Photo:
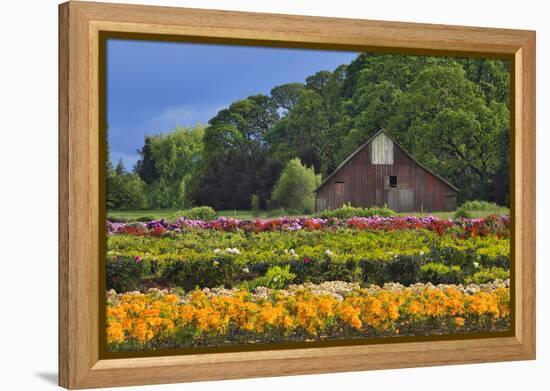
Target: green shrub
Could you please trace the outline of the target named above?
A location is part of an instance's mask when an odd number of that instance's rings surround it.
[[[133,258],[131,259],[120,259],[107,262],[106,267],[106,285],[107,289],[114,289],[117,293],[137,290],[141,287],[143,279],[150,274],[151,271],[147,264],[139,259],[141,258]]]
[[[248,284],[249,288],[255,288],[261,286],[266,287],[272,289],[282,289],[289,285],[294,279],[297,275],[290,271],[290,265],[282,266],[276,266],[269,268],[264,276],[257,278]]]
[[[458,208],[454,215],[455,220],[456,219],[461,218],[471,218],[473,217],[471,213],[469,213],[466,209],[462,208]]]
[[[374,259],[362,259],[359,263],[362,273],[362,282],[366,284],[371,284],[382,285],[387,282],[398,282],[407,285],[418,282],[418,272],[423,260],[422,256],[417,256],[399,255],[387,261],[382,261]]]
[[[504,209],[506,208],[500,206],[495,203],[486,201],[476,200],[471,200],[473,201],[468,201],[462,204],[460,208],[469,211],[493,211],[499,209]]]
[[[145,215],[141,216],[124,216],[120,217],[112,216],[108,216],[108,220],[112,222],[130,223],[135,222],[147,222],[158,219],[157,218],[157,217],[150,215]]]
[[[140,216],[132,220],[134,221],[141,222],[148,222],[154,220],[156,220],[156,217],[152,216]]]
[[[260,214],[260,209],[261,211],[260,204],[260,199],[258,195],[257,194],[253,194],[251,198],[251,208],[252,214],[254,217],[258,217]]]
[[[504,269],[509,268],[509,239],[494,236],[474,237],[464,240],[450,234],[438,235],[428,230],[362,231],[341,228],[336,231],[311,231],[307,230],[252,233],[189,229],[182,234],[167,235],[160,237],[121,235],[108,236],[107,263],[116,262],[114,257],[130,259],[140,255],[149,268],[143,278],[154,279],[171,286],[179,286],[187,291],[196,287],[233,286],[267,275],[268,270],[277,266],[283,268],[288,265],[296,283],[310,282],[317,283],[329,280],[337,280],[381,285],[387,282],[414,283],[427,278],[428,267],[421,273],[419,268],[428,263],[442,264],[450,269],[445,281],[456,282],[452,274],[458,269],[462,271],[462,278],[482,270],[497,267]]]
[[[458,265],[448,266],[442,263],[428,263],[420,266],[418,277],[420,281],[425,282],[430,282],[434,284],[456,284],[462,282],[462,273],[461,269]]]
[[[368,208],[352,207],[349,203],[344,205],[340,208],[333,210],[328,210],[321,212],[317,216],[325,219],[331,218],[346,219],[354,217],[371,217],[376,215],[378,216],[385,217],[394,216],[396,212],[386,207],[374,207]]]
[[[316,175],[314,169],[304,166],[299,158],[294,158],[287,163],[281,175],[275,185],[271,198],[271,207],[281,207],[298,210],[302,213],[313,213],[315,204],[314,191],[321,181],[320,175]]]
[[[216,211],[212,208],[208,206],[199,206],[201,207],[196,207],[186,210],[180,211],[175,214],[175,219],[182,217],[187,219],[198,220],[205,220],[207,221],[216,219],[217,217]]]
[[[240,259],[236,259],[231,256],[221,256],[207,261],[199,259],[175,260],[164,263],[161,280],[166,284],[179,287],[187,291],[197,288],[224,286],[230,288],[247,279],[247,272],[245,266]]]
[[[106,190],[107,192],[107,208],[112,209],[141,209],[146,207],[146,201],[144,195],[145,184],[138,175],[125,173],[118,175],[114,172],[108,173]]]
[[[483,269],[477,272],[470,276],[466,277],[465,282],[468,284],[472,283],[479,284],[491,282],[496,279],[500,279],[504,280],[510,278],[510,274],[509,270],[506,270],[502,268],[496,267],[487,269]]]

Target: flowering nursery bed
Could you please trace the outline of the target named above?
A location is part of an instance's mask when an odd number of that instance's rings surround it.
[[[173,221],[157,220],[144,223],[107,223],[107,334],[109,351],[124,351],[256,343],[273,343],[417,335],[427,335],[509,330],[509,286],[510,222],[507,216],[491,216],[481,219],[442,220],[432,217],[394,216],[344,219],[284,218],[265,220],[238,220],[222,218],[211,221],[180,219]]]
[[[498,216],[494,214],[484,218],[468,219],[463,218],[457,219],[441,219],[432,216],[422,217],[411,216],[367,217],[354,217],[346,219],[332,218],[328,219],[309,217],[288,217],[271,219],[240,220],[223,217],[210,221],[196,220],[180,218],[172,222],[163,219],[150,221],[146,223],[139,222],[129,223],[118,223],[107,221],[107,230],[109,234],[125,233],[133,235],[161,235],[167,231],[180,232],[187,228],[212,229],[226,231],[234,231],[241,230],[251,232],[258,232],[282,230],[293,231],[305,229],[310,230],[318,230],[345,227],[360,229],[395,230],[404,229],[426,229],[434,231],[440,234],[450,230],[465,237],[470,236],[481,236],[489,234],[505,236],[509,236],[510,219],[508,215]]]
[[[111,290],[107,295],[107,334],[109,351],[205,346],[220,346],[238,343],[268,343],[288,341],[314,341],[341,338],[363,338],[405,335],[424,335],[481,331],[501,331],[509,329],[510,303],[508,280],[478,286],[417,284],[407,287],[397,284],[388,284],[381,288],[374,285],[363,289],[357,284],[336,281],[319,284],[292,285],[284,290],[271,290],[261,287],[252,292],[245,290],[208,289],[196,290],[183,295],[178,295],[166,290],[151,290],[147,293],[134,292],[119,294]]]
[[[162,221],[133,224],[109,224],[107,263],[107,287],[120,291],[142,289],[153,286],[162,287],[178,286],[185,289],[221,286],[232,287],[263,275],[273,266],[289,266],[297,283],[339,280],[366,284],[392,282],[408,284],[419,282],[450,283],[486,282],[496,278],[509,278],[509,237],[505,234],[508,218],[497,218],[453,221],[430,218],[370,218],[365,219],[332,220],[310,219],[282,219],[252,222],[222,219],[211,222],[180,220],[173,224]],[[252,230],[258,223],[270,229]],[[409,228],[396,228],[405,224]],[[365,226],[355,223],[362,220]]]

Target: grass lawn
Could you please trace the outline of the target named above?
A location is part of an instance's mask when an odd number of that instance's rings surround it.
[[[148,217],[152,219],[171,219],[176,211],[176,209],[151,209],[147,210],[107,210],[107,218],[114,218],[130,220],[137,220],[141,218]]]
[[[148,210],[110,210],[107,212],[108,218],[113,218],[129,220],[136,220],[143,219],[147,217],[153,219],[173,219],[175,213],[179,210],[175,209],[152,209]],[[240,219],[269,218],[275,218],[283,216],[294,216],[294,214],[290,214],[281,209],[277,209],[272,211],[261,211],[259,216],[254,216],[252,211],[248,210],[223,210],[217,212],[218,216]]]
[[[486,216],[494,214],[500,215],[504,215],[509,214],[509,208],[498,208],[500,209],[491,210],[467,211],[474,218],[486,217]],[[437,217],[441,219],[449,219],[454,217],[455,212],[433,212],[429,213],[413,212],[408,213],[398,213],[398,215],[405,216],[409,215],[421,217],[431,215]]]
[[[151,209],[149,210],[110,210],[107,212],[108,218],[114,218],[128,220],[130,221],[148,218],[149,219],[173,219],[174,215],[177,211],[176,209]],[[256,218],[250,210],[224,210],[217,212],[219,216],[241,219],[252,219]],[[454,217],[454,212],[434,212],[430,213],[413,212],[409,213],[399,213],[399,215],[412,215],[421,217],[431,215],[443,219],[448,219]],[[475,211],[468,211],[474,217],[484,217],[493,214],[503,215],[509,213],[508,208],[500,208],[495,210]],[[257,218],[275,218],[290,215],[281,209],[271,211],[262,211]]]

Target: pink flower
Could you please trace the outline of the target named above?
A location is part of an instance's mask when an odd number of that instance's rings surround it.
[[[134,259],[136,262],[140,262],[142,261],[142,257],[140,256],[135,256]]]

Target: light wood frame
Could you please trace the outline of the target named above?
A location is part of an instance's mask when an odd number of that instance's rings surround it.
[[[70,2],[59,5],[59,299],[59,384],[70,389],[81,388],[320,373],[530,359],[535,357],[535,32],[531,31],[282,15],[82,2]],[[512,107],[512,189],[514,234],[512,241],[512,257],[515,274],[515,288],[511,291],[515,302],[514,337],[329,347],[120,359],[100,359],[98,351],[99,283],[98,279],[99,239],[99,163],[98,36],[100,31],[130,32],[189,37],[196,40],[221,39],[256,42],[260,44],[306,47],[348,48],[418,54],[447,54],[471,56],[504,55],[512,60],[512,92],[515,103]]]

